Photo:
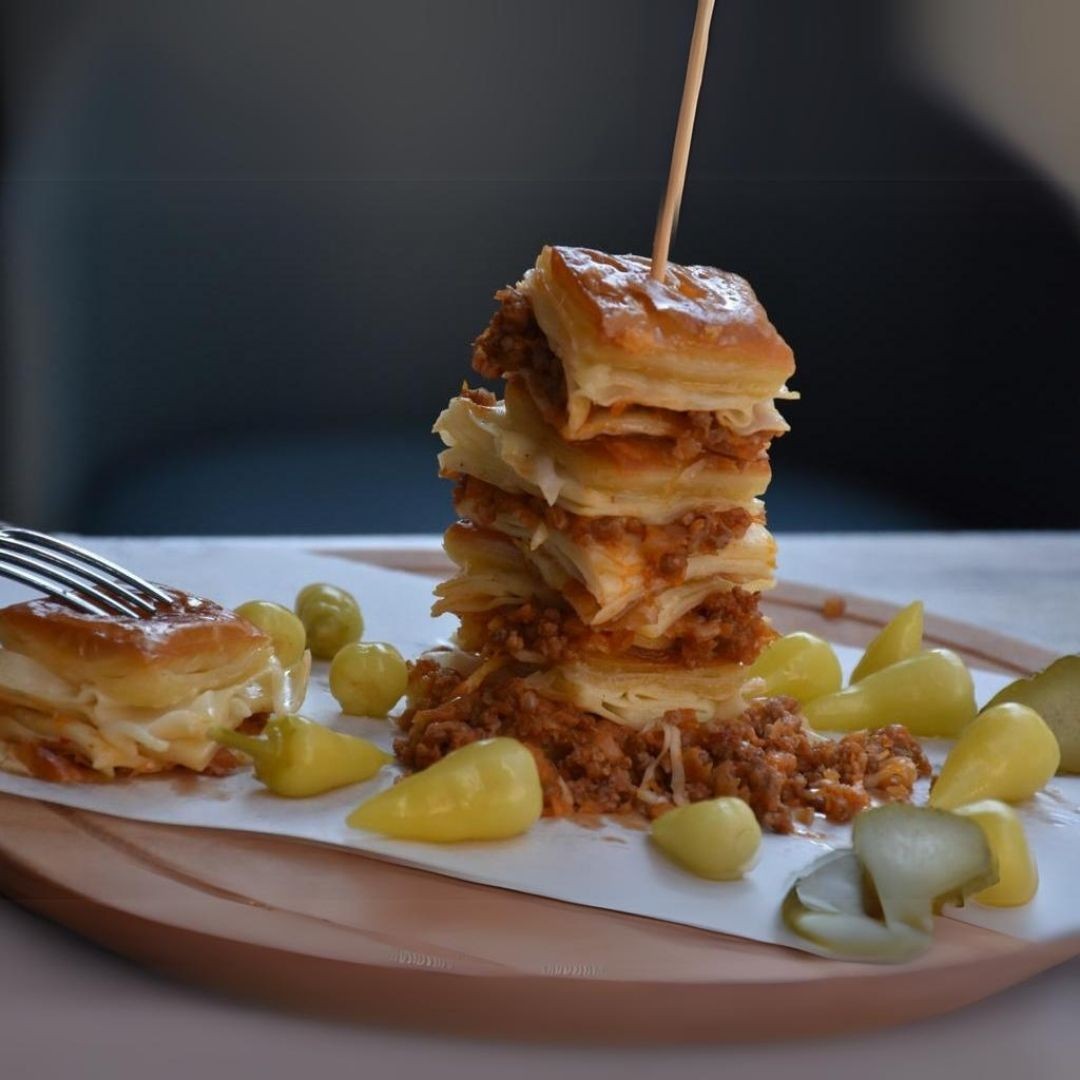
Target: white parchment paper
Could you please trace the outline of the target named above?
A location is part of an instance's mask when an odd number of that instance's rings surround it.
[[[325,843],[473,882],[683,924],[767,942],[801,945],[779,921],[779,905],[794,876],[828,848],[848,844],[849,827],[815,826],[810,836],[765,836],[757,866],[739,882],[709,883],[673,867],[651,847],[646,833],[611,822],[595,829],[557,820],[543,820],[526,836],[498,843],[439,845],[394,841],[347,828],[344,818],[359,802],[392,783],[398,772],[392,766],[371,781],[307,800],[288,800],[270,795],[246,772],[226,778],[150,777],[104,785],[59,785],[0,773],[0,792],[143,821],[273,834]],[[431,582],[425,579],[347,561],[285,551],[266,545],[174,540],[95,542],[96,549],[141,573],[234,606],[252,597],[290,603],[300,587],[314,580],[332,581],[353,591],[364,609],[367,639],[389,641],[410,657],[453,632],[455,620],[429,618]],[[1080,933],[1080,777],[1060,777],[1020,811],[1040,869],[1041,885],[1034,902],[1020,909],[992,909],[973,904],[947,915],[1031,941],[1051,941]],[[304,712],[313,719],[371,739],[389,749],[394,733],[392,723],[343,717],[327,689],[326,664],[316,664]],[[1007,681],[1005,677],[977,670],[975,677],[980,703]],[[28,592],[0,579],[0,605],[29,596]],[[926,744],[932,760],[940,764],[950,744],[936,741]],[[847,671],[859,656],[857,650],[837,648]],[[916,801],[926,798],[924,783]]]

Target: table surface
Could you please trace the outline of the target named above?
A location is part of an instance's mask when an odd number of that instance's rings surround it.
[[[1080,959],[979,1004],[934,1020],[858,1037],[756,1045],[674,1048],[576,1047],[458,1040],[324,1022],[228,1000],[162,979],[100,950],[0,900],[0,1074],[7,1080],[47,1080],[64,1075],[83,1078],[145,1074],[164,1080],[196,1074],[277,1077],[348,1075],[387,1076],[425,1074],[444,1080],[533,1075],[646,1077],[674,1073],[691,1076],[716,1068],[744,1070],[758,1078],[796,1074],[803,1080],[869,1075],[910,1080],[914,1063],[934,1064],[937,1075],[1048,1079],[1075,1076],[1080,1052]],[[1080,652],[1080,533],[805,535],[779,537],[782,577],[902,603],[921,597],[931,611],[1043,644],[1055,650]],[[258,540],[332,551],[390,544],[423,552],[432,538],[334,538]]]

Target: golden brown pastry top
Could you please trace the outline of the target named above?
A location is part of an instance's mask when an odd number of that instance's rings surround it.
[[[749,284],[737,274],[709,267],[669,264],[662,283],[650,278],[651,260],[636,255],[611,255],[588,248],[553,246],[543,248],[535,272],[544,278],[548,289],[589,321],[596,336],[606,344],[627,352],[720,349],[737,348],[749,361],[775,369],[782,381],[795,371],[792,351],[774,328]]]
[[[81,660],[123,659],[132,663],[182,662],[184,657],[211,651],[228,656],[267,644],[267,637],[250,622],[215,603],[177,590],[169,590],[176,599],[175,607],[161,610],[147,619],[86,614],[53,599],[37,599],[0,609],[0,644],[21,651],[21,645],[37,642]]]
[[[148,618],[87,615],[52,599],[37,599],[0,609],[0,647],[31,657],[70,683],[94,685],[111,697],[136,705],[154,707],[169,703],[186,693],[231,685],[265,665],[273,649],[269,638],[252,624],[216,603],[172,589],[177,604]]]

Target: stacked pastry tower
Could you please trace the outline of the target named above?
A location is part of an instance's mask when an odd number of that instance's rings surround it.
[[[548,246],[519,284],[496,294],[501,306],[475,345],[474,366],[482,376],[506,378],[504,401],[486,391],[462,389],[434,426],[447,448],[439,457],[442,475],[456,479],[455,506],[462,519],[448,530],[444,543],[459,572],[437,588],[436,613],[451,612],[461,619],[454,651],[431,655],[440,666],[468,677],[461,695],[514,678],[545,700],[637,729],[660,721],[673,710],[690,710],[700,722],[722,720],[742,712],[745,669],[773,634],[758,607],[759,594],[773,584],[775,547],[760,499],[770,479],[768,445],[787,428],[773,399],[792,396],[784,385],[794,370],[793,358],[744,279],[712,268],[669,266],[663,283],[650,280],[648,259]],[[410,719],[435,703],[428,678],[414,682]]]

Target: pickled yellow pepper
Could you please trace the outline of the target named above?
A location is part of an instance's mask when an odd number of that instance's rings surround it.
[[[721,797],[676,807],[654,821],[651,828],[651,839],[666,855],[697,876],[712,880],[732,880],[742,877],[752,864],[760,846],[762,837],[760,825],[748,804],[737,797]]]
[[[292,797],[312,796],[368,779],[392,758],[370,741],[341,733],[296,715],[274,716],[267,724],[261,737],[251,736],[219,728],[211,733],[215,741],[249,755],[253,759],[255,776],[275,794]]]
[[[842,684],[842,671],[840,662],[830,644],[819,637],[805,632],[795,632],[774,640],[759,656],[747,672],[747,679],[764,679],[763,696],[791,696],[804,705],[816,698],[840,691]]]
[[[850,682],[854,684],[866,677],[894,664],[918,654],[922,648],[923,626],[923,605],[921,601],[915,601],[897,613],[870,643],[852,673]]]
[[[955,737],[976,715],[973,679],[959,657],[947,649],[934,649],[897,662],[866,676],[844,690],[813,699],[804,705],[804,714],[811,727],[817,730],[848,731],[877,728],[894,723],[905,724],[913,734],[923,737]]]
[[[989,707],[968,724],[949,753],[931,790],[929,801],[931,806],[951,810],[968,803],[989,799],[1010,803],[1021,802],[1033,796],[1054,776],[1060,762],[1060,749],[1053,733],[1036,711],[1024,705],[1009,702]]]
[[[409,776],[360,805],[347,819],[348,825],[400,839],[440,842],[501,839],[524,833],[542,815],[543,795],[535,760],[527,747],[513,739],[498,737],[469,744],[454,751],[422,771]]]
[[[1019,817],[1011,807],[998,800],[987,799],[957,807],[953,812],[976,822],[982,830],[996,860],[998,871],[997,883],[975,894],[975,899],[985,905],[1008,907],[1024,905],[1034,897],[1038,887],[1038,871]]]

